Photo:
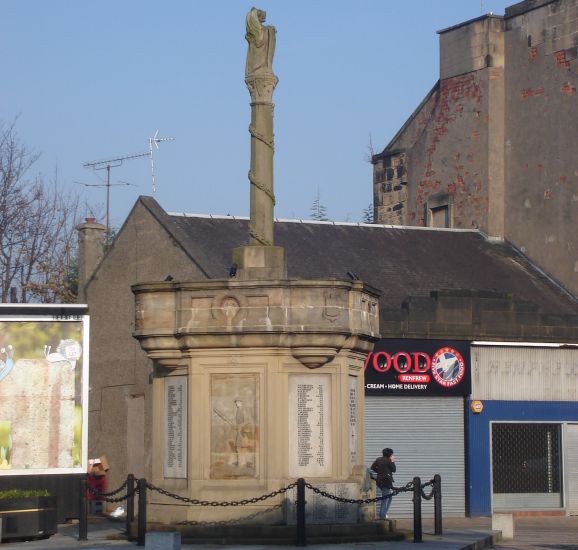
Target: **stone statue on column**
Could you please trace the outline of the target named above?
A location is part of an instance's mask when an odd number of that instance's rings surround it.
[[[247,54],[246,71],[246,78],[263,75],[270,75],[274,76],[272,69],[272,63],[275,49],[276,29],[272,26],[264,26],[263,24],[266,18],[266,12],[253,8],[247,13],[246,22],[246,39],[249,45]]]
[[[266,13],[253,7],[246,16],[246,38],[248,45],[245,72],[245,82],[251,95],[251,122],[249,128],[251,139],[251,156],[248,176],[250,183],[250,203],[249,244],[233,249],[233,262],[238,268],[235,277],[240,280],[258,279],[283,279],[287,273],[285,249],[274,245],[274,208],[275,204],[273,159],[274,153],[273,116],[274,105],[272,101],[273,92],[278,81],[272,67],[276,41],[276,27],[264,25]]]
[[[267,15],[264,11],[252,8],[246,16],[246,38],[248,46],[245,75],[245,81],[251,95],[251,124],[249,128],[251,136],[251,167],[248,175],[251,183],[250,229],[250,245],[273,246],[273,209],[275,202],[273,187],[273,155],[274,151],[272,94],[278,81],[272,70],[276,31],[274,27],[263,25]]]

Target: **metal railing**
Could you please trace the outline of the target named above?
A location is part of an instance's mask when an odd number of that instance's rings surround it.
[[[143,478],[136,481],[133,475],[129,474],[125,482],[117,490],[102,494],[89,486],[85,477],[81,478],[79,532],[78,541],[87,541],[88,510],[87,497],[89,492],[97,500],[111,502],[127,501],[126,516],[126,534],[130,535],[131,525],[134,521],[134,497],[138,493],[137,538],[137,546],[145,546],[147,516],[147,491],[152,491],[181,502],[200,506],[221,507],[234,507],[258,503],[285,493],[290,490],[296,488],[296,545],[302,547],[307,545],[306,504],[306,489],[326,498],[339,502],[357,505],[375,503],[385,499],[390,499],[401,493],[413,492],[413,535],[415,543],[421,543],[423,538],[422,519],[422,500],[434,500],[434,523],[435,535],[442,535],[443,530],[442,523],[441,477],[437,474],[428,482],[422,483],[420,477],[415,477],[403,487],[394,487],[389,494],[367,499],[351,499],[338,496],[323,490],[307,482],[302,478],[277,490],[254,498],[235,501],[210,501],[194,499],[175,494],[149,483]],[[224,524],[229,522],[205,522]],[[431,486],[429,494],[424,491]],[[126,490],[122,496],[115,496]]]

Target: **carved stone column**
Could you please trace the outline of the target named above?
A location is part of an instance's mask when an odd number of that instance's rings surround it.
[[[251,155],[249,176],[250,184],[250,208],[249,245],[233,249],[233,262],[238,266],[237,279],[241,280],[260,279],[283,279],[287,274],[285,252],[283,248],[274,246],[274,219],[273,215],[275,202],[274,187],[274,170],[273,166],[274,150],[273,115],[274,105],[271,99],[279,78],[273,73],[272,65],[275,47],[275,27],[263,25],[267,14],[253,7],[247,15],[247,38],[248,46],[245,82],[251,95],[251,122],[249,129],[251,136]]]
[[[272,95],[278,80],[275,75],[249,76],[245,81],[251,95],[251,122],[249,129],[251,136],[251,164],[249,174],[250,186],[250,245],[272,246],[274,242],[273,231],[273,213],[275,202],[273,180],[273,161],[274,149],[273,116],[274,105],[272,101]]]

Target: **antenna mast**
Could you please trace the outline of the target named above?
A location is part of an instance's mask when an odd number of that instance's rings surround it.
[[[111,168],[121,166],[125,160],[145,157],[149,155],[148,153],[128,155],[107,160],[88,162],[82,165],[86,168],[92,168],[95,170],[101,170],[106,169],[107,173],[107,179],[104,185],[106,188],[106,234],[108,238],[110,226],[109,222],[110,206],[110,189],[111,185],[110,178],[110,174]]]
[[[177,138],[171,137],[158,138],[159,130],[157,129],[153,137],[149,137],[149,154],[151,170],[152,188],[153,196],[156,192],[156,186],[154,166],[153,151],[153,142],[157,150],[159,149],[159,143],[165,141],[173,141]]]
[[[158,137],[159,132],[158,128],[153,136],[148,138],[149,144],[147,152],[118,157],[106,160],[83,163],[83,167],[92,168],[95,170],[107,169],[107,178],[106,183],[102,185],[106,187],[106,233],[108,236],[109,230],[110,192],[110,187],[115,184],[110,184],[110,174],[111,168],[122,166],[123,161],[133,159],[148,157],[150,161],[153,195],[156,191],[156,184],[154,167],[153,148],[153,143],[158,151],[160,142],[169,141],[173,141],[177,138],[171,137]],[[102,186],[97,184],[92,186]],[[125,182],[124,185],[130,185]],[[90,186],[90,184],[83,184]]]

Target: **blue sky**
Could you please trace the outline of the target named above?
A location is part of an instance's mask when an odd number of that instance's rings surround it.
[[[0,120],[11,121],[18,115],[17,130],[28,147],[42,153],[35,169],[50,178],[57,166],[61,187],[79,191],[104,214],[105,188],[79,186],[76,182],[100,184],[106,175],[83,167],[85,162],[144,152],[156,128],[162,136],[174,136],[177,141],[163,143],[155,154],[157,189],[155,197],[166,210],[246,216],[249,210],[249,95],[243,80],[246,50],[244,19],[252,4],[238,0],[187,1],[183,0],[22,0],[3,3],[0,24],[0,53],[4,75],[0,92]],[[261,0],[255,6],[267,11],[267,23],[277,27],[277,47],[273,67],[280,80],[275,93],[275,168],[276,218],[308,218],[317,189],[330,217],[337,221],[358,221],[372,199],[372,167],[367,161],[370,139],[376,153],[383,149],[439,77],[438,30],[490,12],[501,15],[512,1],[494,0]],[[147,158],[128,160],[112,171],[112,183],[129,182],[134,185],[111,187],[111,221],[119,227],[139,195],[152,195],[150,168]]]

